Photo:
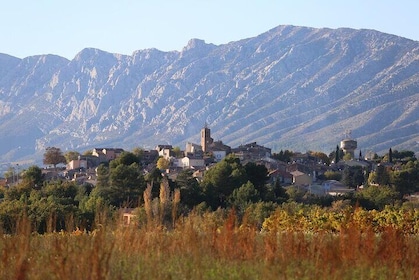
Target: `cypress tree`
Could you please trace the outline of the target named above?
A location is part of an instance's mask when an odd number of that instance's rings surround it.
[[[393,160],[392,159],[392,149],[390,148],[389,150],[388,159],[391,164]]]
[[[335,164],[337,164],[339,160],[339,147],[337,144],[336,148],[335,157]]]

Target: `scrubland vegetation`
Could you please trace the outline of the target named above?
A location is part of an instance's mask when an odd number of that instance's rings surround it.
[[[415,263],[419,256],[419,203],[405,199],[406,194],[417,191],[417,175],[419,163],[415,160],[406,162],[397,170],[362,177],[382,183],[369,185],[366,179],[365,189],[345,196],[331,197],[317,197],[291,187],[285,188],[275,183],[267,183],[265,168],[252,164],[243,166],[237,159],[227,158],[208,171],[200,183],[193,178],[190,171],[183,171],[174,182],[162,176],[158,169],[145,175],[140,172],[137,163],[125,156],[107,166],[100,166],[97,186],[58,180],[44,181],[39,175],[39,169],[31,166],[16,185],[1,191],[0,216],[0,279],[270,279],[419,279],[419,266]],[[123,213],[132,209],[132,223],[127,224],[123,218]]]
[[[178,217],[170,227],[164,226],[157,218],[142,225],[123,225],[118,218],[112,218],[105,214],[97,218],[94,231],[86,231],[78,229],[40,234],[33,233],[28,219],[24,217],[17,222],[15,233],[1,235],[0,248],[1,252],[0,273],[2,279],[204,279],[418,279],[419,269],[416,262],[419,256],[419,239],[416,233],[419,220],[417,211],[409,210],[403,212],[387,209],[385,213],[368,211],[360,209],[347,210],[335,225],[321,226],[328,223],[332,224],[337,221],[316,210],[301,212],[301,205],[291,204],[278,208],[260,229],[252,218],[246,215],[239,219],[234,211],[192,212],[186,217]],[[381,221],[383,215],[391,220],[394,214],[398,218],[410,220],[415,215],[414,226],[401,227],[389,222],[374,227],[369,219]]]

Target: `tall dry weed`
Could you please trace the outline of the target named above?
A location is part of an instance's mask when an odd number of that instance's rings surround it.
[[[0,235],[0,279],[141,279],[145,278],[158,279],[212,279],[217,278],[288,279],[419,279],[419,269],[415,262],[419,256],[419,238],[414,235],[407,235],[394,228],[387,228],[382,234],[348,223],[341,232],[333,233],[326,232],[278,231],[261,232],[243,217],[242,221],[238,220],[234,211],[227,212],[192,213],[188,216],[179,217],[174,228],[123,226],[116,217],[103,220],[94,231],[52,232],[42,235],[32,233],[30,222],[23,220],[18,222],[17,231],[10,235]],[[172,203],[177,199],[174,192]],[[101,213],[102,218],[109,214]]]
[[[18,219],[17,224],[17,230],[16,234],[17,242],[17,246],[19,253],[17,256],[16,263],[14,263],[15,271],[15,279],[22,280],[27,279],[27,275],[29,268],[29,261],[28,263],[30,248],[30,243],[31,225],[29,220],[25,214],[22,218]]]
[[[167,177],[163,177],[163,178],[160,185],[160,190],[159,197],[161,206],[162,205],[167,205],[170,199],[170,190],[169,183]]]
[[[146,213],[147,219],[147,223],[150,227],[152,220],[153,217],[152,212],[152,184],[148,183],[147,182],[147,187],[144,192],[143,194],[144,202],[144,206]]]
[[[176,221],[178,213],[178,208],[181,198],[181,196],[180,189],[175,189],[174,192],[172,202],[172,225],[174,229],[175,227]]]

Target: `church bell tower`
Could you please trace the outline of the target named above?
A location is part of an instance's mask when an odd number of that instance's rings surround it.
[[[213,140],[210,135],[210,130],[207,125],[206,123],[205,125],[201,131],[201,145],[203,152],[207,152],[210,144],[214,141]]]

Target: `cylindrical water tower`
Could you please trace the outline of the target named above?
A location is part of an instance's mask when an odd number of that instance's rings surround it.
[[[349,153],[350,154],[352,159],[354,159],[354,153],[357,147],[357,141],[356,141],[352,139],[343,139],[340,144],[341,148],[344,152],[345,154]]]

